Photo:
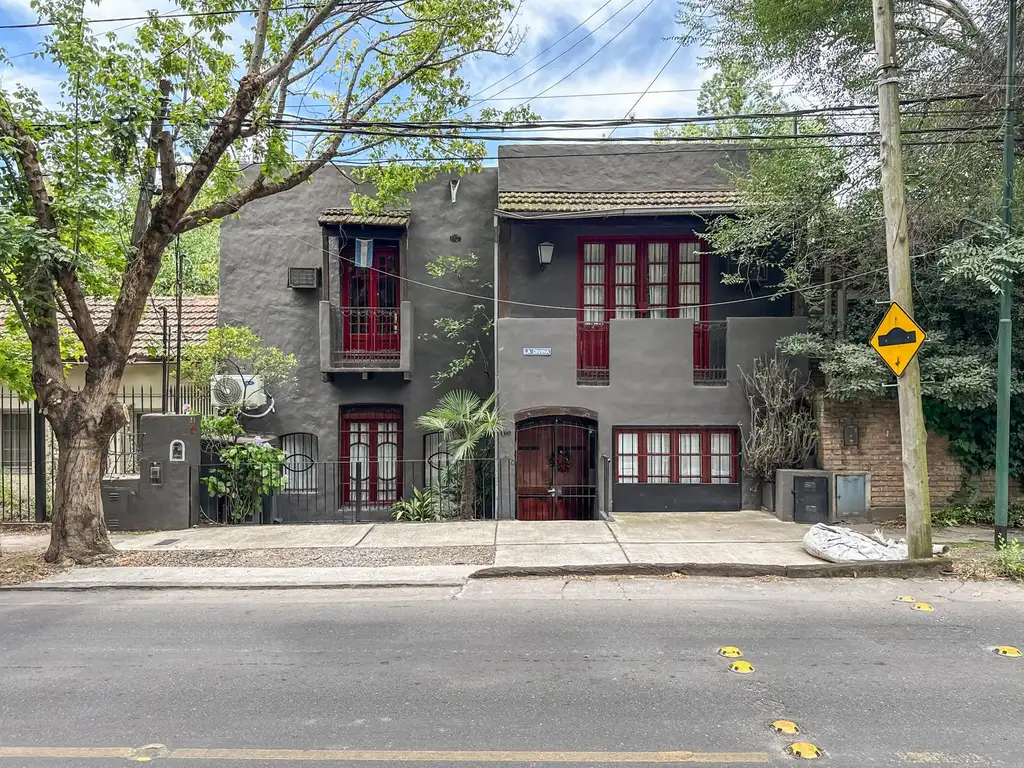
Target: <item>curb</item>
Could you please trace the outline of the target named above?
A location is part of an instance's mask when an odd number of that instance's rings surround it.
[[[693,563],[667,564],[645,563],[557,566],[500,566],[481,569],[470,574],[469,579],[491,579],[515,577],[623,575],[646,575],[655,576],[672,574],[742,578],[772,576],[787,578],[851,578],[936,576],[947,575],[952,563],[948,557],[932,558],[899,561],[870,561],[837,564],[827,562],[789,566],[734,563]]]
[[[60,583],[49,585],[34,582],[0,587],[0,592],[77,592],[100,591],[241,591],[268,590],[328,590],[339,589],[352,590],[382,588],[405,588],[412,587],[435,588],[460,588],[466,585],[464,581],[427,582],[343,582],[323,584],[276,583],[256,584],[195,584],[191,585],[172,583],[108,583],[86,584]]]

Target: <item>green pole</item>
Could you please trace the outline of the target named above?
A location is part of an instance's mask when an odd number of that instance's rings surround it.
[[[996,549],[1001,548],[1006,542],[1008,521],[1009,471],[1010,398],[1012,311],[1012,280],[1005,280],[1001,286],[1000,317],[998,336],[998,379],[997,412],[995,540]],[[1006,83],[1003,156],[1004,174],[1004,184],[1002,206],[1002,220],[1008,238],[1011,234],[1014,160],[1015,111],[1014,104],[1016,71],[1017,19],[1016,0],[1010,0],[1009,5],[1006,62]]]

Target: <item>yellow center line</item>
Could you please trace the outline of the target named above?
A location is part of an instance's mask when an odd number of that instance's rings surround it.
[[[595,765],[630,764],[672,764],[695,763],[726,765],[768,764],[769,757],[767,752],[697,752],[687,751],[609,752],[445,750],[349,750],[255,749],[182,749],[170,750],[162,759],[222,761],[312,761],[353,763],[362,762],[501,763],[546,763],[550,764],[581,763]],[[0,745],[0,758],[129,758],[137,753],[138,749],[117,747],[105,748],[16,747]]]

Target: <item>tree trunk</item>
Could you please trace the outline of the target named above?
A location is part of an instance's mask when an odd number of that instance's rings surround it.
[[[81,564],[87,564],[99,558],[118,553],[109,541],[102,506],[100,485],[105,457],[110,436],[81,430],[72,437],[55,431],[59,450],[51,529],[51,541],[45,556],[46,562],[58,562],[65,559]]]
[[[476,468],[474,460],[463,460],[463,474],[458,517],[462,520],[470,520],[475,519],[476,473]]]

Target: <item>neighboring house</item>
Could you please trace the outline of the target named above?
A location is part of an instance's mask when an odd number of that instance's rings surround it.
[[[167,311],[168,374],[167,409],[173,407],[174,371],[174,355],[176,340],[176,311],[174,297],[158,296],[151,299],[133,341],[132,355],[123,375],[120,399],[129,409],[133,423],[112,440],[110,469],[117,469],[116,464],[130,462],[135,450],[132,436],[140,431],[139,424],[142,414],[164,411],[164,310]],[[0,386],[0,475],[32,472],[34,434],[31,402],[22,402],[17,395]],[[218,296],[184,296],[182,306],[182,345],[204,341],[209,330],[216,326]],[[101,328],[108,322],[114,303],[112,299],[88,299],[94,323]],[[70,386],[76,389],[83,387],[86,365],[72,361],[67,376]],[[208,386],[200,389],[185,386],[182,393],[196,391],[203,400],[209,400]]]
[[[702,252],[700,236],[710,216],[729,215],[737,201],[727,175],[745,162],[742,150],[704,145],[502,146],[497,167],[461,179],[442,177],[419,186],[404,209],[371,216],[357,216],[347,205],[352,186],[344,175],[329,169],[290,192],[250,204],[222,226],[220,323],[250,325],[265,341],[299,358],[298,384],[275,396],[275,411],[249,429],[277,435],[289,459],[289,481],[278,506],[281,519],[386,519],[394,501],[432,478],[440,442],[414,425],[445,390],[465,385],[485,395],[494,389],[513,427],[497,444],[495,514],[524,519],[590,518],[610,509],[641,512],[739,509],[756,503],[756,486],[743,480],[740,451],[748,407],[740,386],[740,370],[773,349],[778,338],[806,328],[787,298],[769,302],[769,291],[756,284],[725,286],[719,276],[730,269],[725,257]],[[461,379],[436,388],[430,376],[458,353],[451,343],[432,337],[438,317],[462,317],[480,302],[496,307],[496,371],[492,379],[477,365]],[[493,300],[463,295],[427,274],[426,264],[440,255],[477,254],[480,279],[498,283]]]

